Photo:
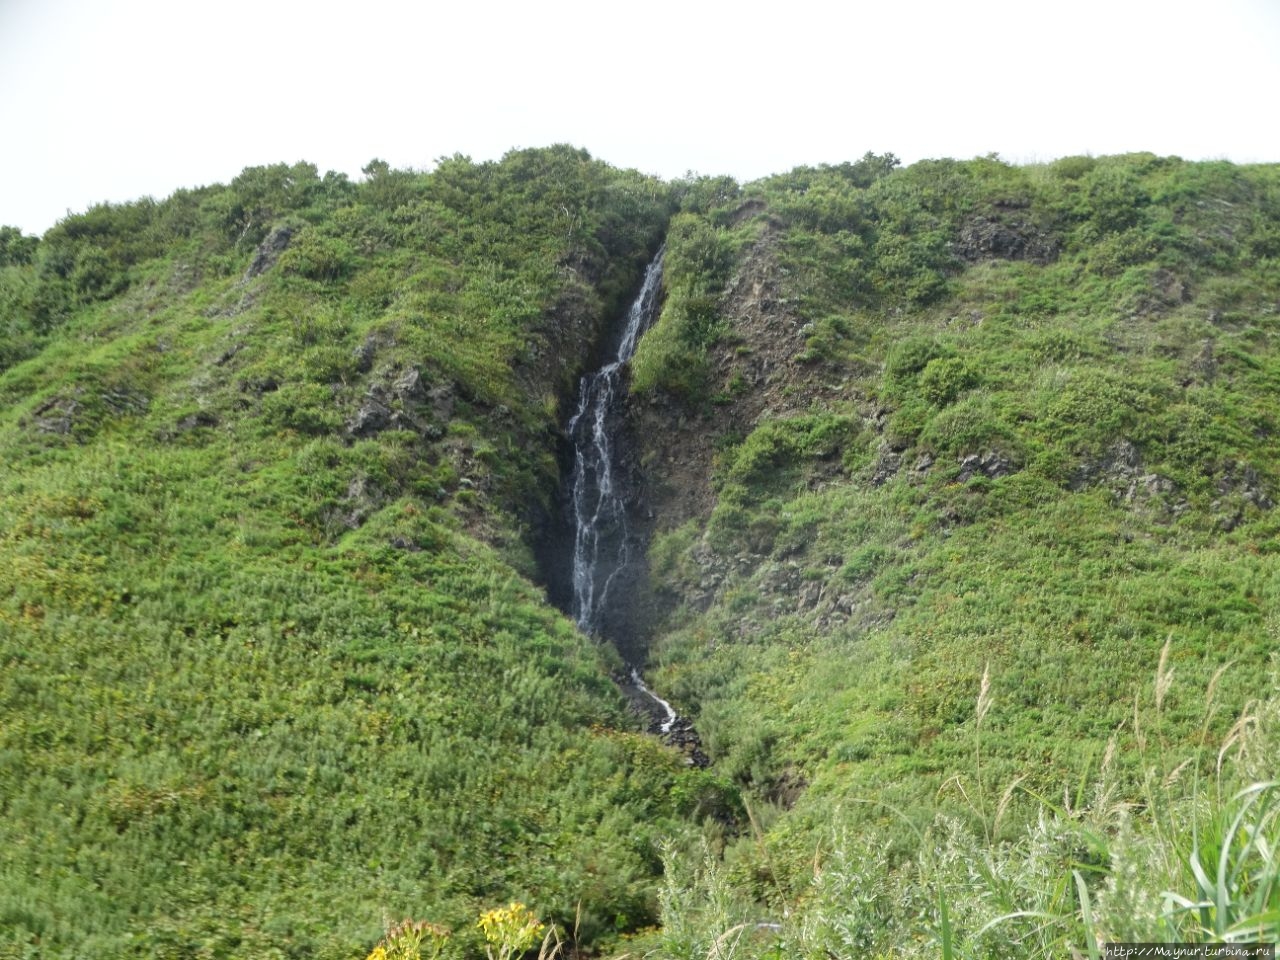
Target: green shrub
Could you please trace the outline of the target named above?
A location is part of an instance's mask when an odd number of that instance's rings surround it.
[[[940,455],[959,456],[993,451],[1020,460],[1015,454],[1017,449],[1016,432],[1006,414],[993,399],[987,396],[975,395],[964,399],[933,415],[919,433],[919,443]]]
[[[0,226],[0,269],[10,266],[25,266],[33,262],[39,243],[39,237],[23,235],[19,228],[8,226]]]
[[[911,336],[897,340],[890,351],[886,363],[886,377],[891,384],[905,384],[914,383],[916,377],[932,361],[952,356],[953,351],[936,338],[925,336]]]
[[[943,406],[952,402],[964,391],[976,386],[980,378],[965,359],[958,357],[939,357],[930,360],[920,372],[917,382],[921,393],[926,400],[935,405]]]
[[[292,240],[289,246],[280,256],[278,267],[283,272],[296,274],[311,280],[322,282],[333,282],[345,278],[354,268],[353,253],[348,244],[341,239],[327,236],[312,228],[303,228]]]
[[[1140,417],[1155,407],[1156,397],[1142,385],[1107,371],[1084,368],[1076,368],[1050,373],[1046,378],[1041,390],[1041,401],[1044,415],[1059,428],[1078,438],[1088,438],[1095,443],[1111,442],[1122,437],[1136,425]]]
[[[1076,155],[1058,159],[1049,165],[1049,170],[1056,176],[1064,180],[1073,181],[1079,180],[1093,170],[1097,163],[1097,159],[1091,156]]]
[[[668,287],[704,291],[718,290],[724,285],[731,260],[731,254],[724,231],[715,227],[702,218],[682,213],[672,218],[667,235],[667,250],[664,268],[664,279]]]
[[[908,398],[890,414],[884,429],[884,439],[889,448],[895,450],[902,450],[914,444],[933,414],[929,406],[922,398]]]

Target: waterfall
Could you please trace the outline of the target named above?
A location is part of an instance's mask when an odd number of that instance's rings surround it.
[[[646,270],[641,289],[629,308],[619,343],[612,359],[595,372],[581,377],[577,408],[567,427],[574,458],[570,482],[574,532],[572,567],[572,615],[584,633],[599,633],[611,586],[630,561],[634,544],[628,529],[624,491],[614,476],[618,466],[610,428],[621,400],[621,375],[623,366],[632,358],[639,337],[655,319],[660,300],[663,249],[659,251]]]
[[[574,533],[572,563],[572,615],[583,632],[617,642],[617,636],[609,637],[610,591],[623,588],[628,582],[624,574],[639,543],[628,528],[627,498],[631,484],[621,474],[615,433],[624,397],[623,369],[634,354],[640,335],[655,321],[660,302],[664,250],[660,250],[647,268],[640,291],[630,306],[613,357],[595,372],[581,377],[576,408],[566,430],[574,453],[569,483],[571,518]],[[678,715],[670,703],[648,688],[635,664],[628,664],[625,672],[614,675],[617,683],[635,705],[651,717],[651,730],[684,752],[688,763],[703,767],[710,762],[690,721]]]

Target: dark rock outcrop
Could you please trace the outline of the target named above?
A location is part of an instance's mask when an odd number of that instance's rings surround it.
[[[1060,245],[1054,236],[1031,222],[1020,217],[1000,218],[976,215],[962,225],[951,249],[960,260],[970,263],[993,259],[1024,260],[1043,264],[1057,260]]]
[[[1017,466],[1009,458],[995,451],[986,451],[981,454],[971,454],[960,458],[960,471],[957,477],[958,482],[964,482],[976,475],[984,476],[990,479],[997,479],[1015,472]]]
[[[293,238],[295,231],[293,227],[282,225],[273,229],[256,249],[254,256],[242,280],[247,281],[260,275],[273,267],[281,255],[289,246]]]
[[[445,425],[453,413],[455,390],[449,383],[428,388],[419,368],[411,367],[397,372],[391,371],[370,385],[359,406],[346,423],[347,435],[354,437],[369,437],[388,429],[408,430],[428,439],[437,439],[443,435]]]

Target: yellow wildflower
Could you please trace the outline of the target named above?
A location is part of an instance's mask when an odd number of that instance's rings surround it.
[[[436,960],[442,951],[445,942],[451,934],[446,928],[424,921],[414,921],[407,919],[390,928],[384,938],[372,951],[367,960]],[[424,941],[428,952],[423,954]]]
[[[490,960],[506,960],[533,947],[547,928],[526,905],[514,901],[504,908],[495,908],[482,914],[477,923],[487,941],[486,952]]]

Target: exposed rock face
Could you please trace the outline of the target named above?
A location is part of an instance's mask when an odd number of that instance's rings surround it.
[[[1225,465],[1223,473],[1217,478],[1215,489],[1218,495],[1211,507],[1217,517],[1217,526],[1225,532],[1233,530],[1244,520],[1246,512],[1251,509],[1266,511],[1274,508],[1274,502],[1264,487],[1262,477],[1252,465],[1231,461]]]
[[[1261,476],[1252,465],[1232,461],[1227,464],[1223,475],[1219,477],[1216,486],[1217,491],[1221,496],[1237,495],[1245,502],[1264,510],[1268,510],[1274,507],[1274,502],[1265,490]]]
[[[337,516],[341,523],[349,529],[358,529],[385,501],[385,497],[377,485],[361,474],[353,477],[342,500],[346,508]]]
[[[1143,506],[1154,502],[1172,514],[1180,513],[1188,507],[1185,499],[1174,499],[1178,489],[1171,479],[1157,473],[1144,471],[1141,453],[1135,445],[1126,439],[1121,439],[1111,446],[1103,456],[1080,464],[1070,477],[1068,485],[1073,491],[1096,485],[1107,487],[1117,501]]]
[[[374,359],[380,345],[377,337],[370,335],[353,351],[353,359],[355,359],[358,372],[367,374],[372,368]]]
[[[143,414],[150,406],[150,397],[131,385],[89,388],[78,386],[69,392],[57,394],[45,400],[33,409],[31,419],[22,418],[22,425],[29,426],[38,433],[60,436],[73,435],[82,440],[110,417]]]
[[[360,405],[347,422],[347,433],[354,437],[369,437],[389,428],[409,430],[429,439],[437,439],[444,434],[445,425],[453,412],[455,392],[452,385],[444,384],[428,389],[419,370],[415,367],[398,372],[388,372],[381,380],[371,383]]]
[[[714,438],[728,434],[746,436],[761,420],[804,414],[817,399],[830,400],[844,394],[846,384],[830,381],[819,366],[804,361],[809,330],[784,293],[784,274],[776,256],[777,228],[769,222],[725,289],[719,310],[733,331],[710,348],[710,388],[727,399],[695,415],[677,399],[666,397],[632,398],[626,412],[628,428],[636,438],[638,460],[645,465],[648,482],[644,491],[645,513],[664,530],[674,528],[692,517],[707,517],[717,501],[710,483],[716,452]]]
[[[200,411],[180,418],[177,422],[175,428],[177,433],[184,433],[201,428],[207,428],[217,426],[220,419],[213,413],[205,411]]]
[[[1186,375],[1180,382],[1181,387],[1203,386],[1212,384],[1217,377],[1219,365],[1214,339],[1206,339],[1200,342],[1200,348],[1194,358],[1189,362]]]
[[[877,487],[882,486],[899,473],[902,466],[902,454],[886,446],[881,447],[874,465],[870,481],[871,485]],[[922,468],[926,470],[932,465],[931,461]],[[922,469],[917,464],[917,470]]]
[[[970,263],[991,259],[1026,260],[1038,263],[1049,263],[1058,258],[1059,248],[1057,238],[1023,216],[1016,215],[1000,218],[978,215],[973,217],[960,228],[959,236],[952,246],[953,251],[960,259]]]
[[[163,442],[171,442],[176,438],[202,430],[208,430],[218,426],[221,422],[219,417],[211,411],[201,410],[181,417],[168,426],[157,429],[155,435],[157,439]]]
[[[981,454],[970,454],[960,459],[960,472],[957,477],[958,482],[964,482],[976,475],[981,475],[991,479],[995,479],[1006,476],[1014,472],[1016,468],[1013,462],[1003,455],[992,451],[987,451]]]
[[[41,433],[63,435],[70,434],[75,423],[80,404],[76,397],[62,396],[55,396],[39,405],[33,412],[35,416],[33,423],[35,430]]]
[[[247,281],[256,277],[267,271],[275,264],[279,257],[289,247],[294,235],[294,228],[289,226],[279,226],[272,230],[257,248],[254,256],[242,280]]]
[[[386,402],[385,391],[376,385],[372,385],[364,400],[347,424],[347,430],[352,436],[365,437],[374,435],[388,428],[391,424],[392,411]]]
[[[1072,474],[1069,480],[1069,485],[1072,490],[1080,490],[1095,483],[1106,481],[1127,480],[1139,474],[1142,463],[1141,456],[1136,446],[1126,439],[1120,439],[1101,457],[1081,463]]]
[[[1103,456],[1080,464],[1069,478],[1069,489],[1078,490],[1097,484],[1109,489],[1116,501],[1140,507],[1153,505],[1171,515],[1181,514],[1189,506],[1173,479],[1145,469],[1140,451],[1130,441],[1122,439],[1113,444]],[[1242,522],[1249,511],[1268,511],[1276,506],[1260,473],[1250,464],[1231,460],[1221,465],[1214,473],[1214,488],[1217,496],[1210,505],[1219,529],[1229,533]]]

